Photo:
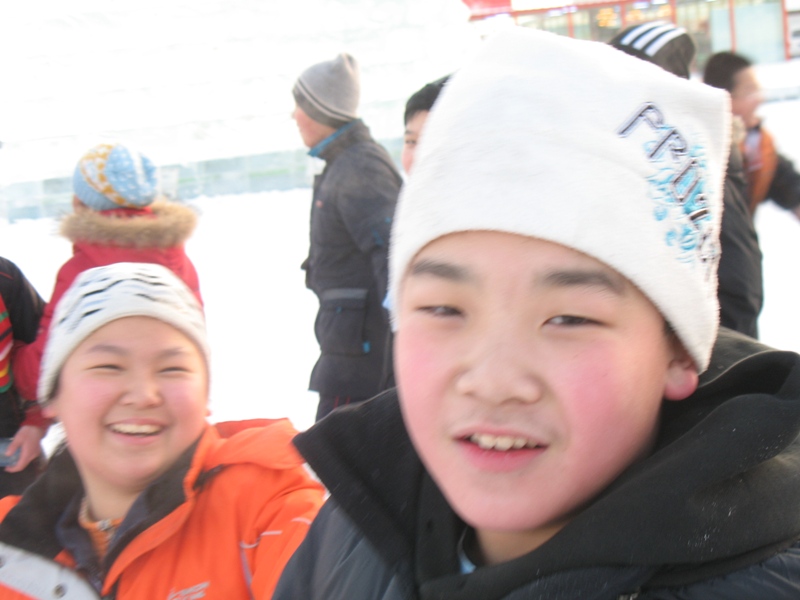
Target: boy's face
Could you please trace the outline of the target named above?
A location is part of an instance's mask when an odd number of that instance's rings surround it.
[[[740,116],[744,122],[746,127],[751,128],[757,126],[759,121],[756,112],[761,103],[763,98],[760,86],[753,68],[749,67],[741,70],[733,77],[734,85],[731,95],[731,105],[733,114]]]
[[[416,255],[404,279],[399,299],[396,344],[396,372],[404,418],[411,437],[423,461],[456,512],[475,529],[486,560],[491,563],[522,555],[546,541],[633,462],[647,454],[653,445],[662,399],[682,399],[694,391],[698,376],[687,354],[668,339],[663,318],[649,300],[621,275],[597,260],[560,245],[528,237],[496,232],[462,232],[436,239]]]
[[[93,492],[111,491],[116,494],[136,495],[175,463],[177,459],[201,434],[205,426],[207,411],[207,372],[203,356],[191,340],[178,330],[162,321],[146,317],[127,317],[110,322],[85,339],[70,355],[61,370],[57,395],[45,409],[47,415],[58,419],[63,423],[69,448],[77,465],[91,502]]]
[[[404,135],[403,146],[401,154],[401,162],[404,170],[407,174],[411,172],[415,156],[416,149],[425,123],[429,115],[429,111],[423,110],[416,113],[412,116],[406,124]]]

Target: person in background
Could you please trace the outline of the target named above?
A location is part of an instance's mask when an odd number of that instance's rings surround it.
[[[0,597],[5,598],[113,598],[124,600],[180,598],[238,599],[269,598],[283,566],[303,538],[323,499],[323,488],[311,479],[290,441],[296,432],[287,419],[231,422],[214,426],[207,423],[210,357],[203,313],[195,294],[171,271],[158,264],[118,263],[82,271],[56,306],[44,355],[37,395],[46,416],[63,423],[66,442],[51,459],[46,471],[20,497],[10,496],[0,501]]]
[[[406,174],[410,174],[415,156],[416,148],[421,136],[422,130],[427,119],[430,111],[450,76],[446,76],[425,85],[410,96],[405,105],[404,118],[404,127],[403,148],[401,154],[401,163]]]
[[[723,194],[724,207],[720,234],[721,254],[718,272],[718,297],[720,305],[720,325],[758,339],[758,318],[763,306],[763,295],[762,253],[749,206],[750,202],[740,148],[737,139],[738,128],[734,126]],[[684,29],[663,21],[657,21],[632,26],[623,30],[610,41],[610,45],[631,55],[655,64],[684,79],[689,79],[696,54],[696,46],[693,39]]]
[[[403,146],[401,154],[401,163],[406,174],[410,174],[413,164],[417,147],[420,140],[423,128],[430,112],[449,76],[446,76],[427,84],[412,94],[406,102],[404,114],[404,129]],[[386,390],[395,386],[393,357],[393,336],[390,331],[386,343],[381,390]],[[384,305],[388,307],[388,298]]]
[[[390,292],[395,331],[396,390],[334,413],[295,438],[295,444],[332,494],[281,576],[274,599],[429,600],[444,598],[574,600],[754,598],[794,599],[800,596],[800,355],[770,350],[745,336],[718,328],[716,281],[724,174],[730,142],[729,95],[697,82],[686,81],[606,45],[524,28],[511,28],[486,41],[474,59],[452,76],[426,123],[422,148],[398,202],[390,256]]]
[[[388,315],[382,305],[387,285],[387,255],[393,214],[402,179],[387,151],[372,138],[368,129],[358,115],[360,76],[357,60],[347,54],[340,54],[333,59],[310,66],[298,78],[293,89],[295,107],[293,115],[301,137],[311,156],[325,160],[324,170],[315,178],[310,218],[310,244],[308,256],[302,265],[306,272],[306,285],[318,296],[319,308],[315,323],[315,331],[321,354],[311,373],[309,389],[319,393],[317,421],[339,406],[362,401],[380,392],[386,342],[389,331]]]
[[[40,320],[44,307],[44,302],[38,293],[15,264],[0,256],[0,437],[10,440],[1,457],[9,461],[0,473],[0,497],[21,493],[39,474],[42,451],[41,442],[50,424],[42,415],[38,403],[26,401],[20,397],[15,384],[12,366],[16,360],[16,354],[20,347],[35,340]]]
[[[156,166],[145,156],[123,144],[101,144],[92,148],[78,161],[73,174],[73,211],[60,222],[60,233],[73,243],[73,256],[59,269],[52,294],[42,317],[36,341],[20,349],[14,367],[19,392],[27,400],[35,399],[41,360],[54,310],[60,298],[80,273],[89,268],[120,262],[137,262],[161,264],[176,273],[200,300],[198,273],[185,251],[185,243],[196,228],[197,216],[189,207],[168,201],[159,193]]]
[[[703,79],[706,84],[726,90],[731,94],[732,113],[742,120],[746,131],[741,145],[748,185],[751,215],[764,200],[771,200],[800,218],[800,175],[791,161],[778,152],[771,134],[763,127],[761,118],[757,114],[757,110],[764,98],[752,64],[747,58],[732,52],[719,52],[710,57],[704,69]]]

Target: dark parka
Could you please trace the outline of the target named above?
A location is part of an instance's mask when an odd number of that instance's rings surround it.
[[[32,426],[47,430],[49,423],[42,414],[38,404],[24,399],[19,392],[12,370],[20,348],[33,342],[36,338],[40,320],[45,304],[37,292],[15,264],[4,258],[0,258],[0,437],[13,438],[22,426]],[[16,473],[10,473],[0,466],[0,497],[20,493],[34,480],[40,470],[39,459],[34,459],[25,469]]]
[[[359,119],[345,126],[315,149],[326,164],[324,171],[315,178],[311,211],[309,255],[303,266],[306,271],[306,284],[318,297],[320,306],[314,327],[321,354],[312,372],[309,388],[325,396],[367,398],[379,392],[386,340],[389,333],[388,315],[382,305],[387,289],[387,259],[391,223],[402,179],[385,149],[372,139],[368,129]]]
[[[758,339],[758,320],[763,304],[762,254],[748,203],[747,184],[741,153],[737,145],[732,145],[724,184],[723,199],[724,207],[720,235],[721,255],[718,270],[719,285],[718,292],[721,325]]]
[[[460,575],[457,542],[465,529],[419,461],[404,427],[394,390],[364,404],[340,410],[297,437],[295,443],[332,495],[283,573],[274,596],[275,600],[338,598],[373,600],[447,599],[456,600],[628,600],[800,599],[800,417],[800,355],[771,350],[745,337],[723,330],[699,390],[686,401],[665,403],[657,444],[650,457],[632,466],[547,543],[518,559]]]

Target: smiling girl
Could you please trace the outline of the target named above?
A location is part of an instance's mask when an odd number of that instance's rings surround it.
[[[321,488],[309,478],[290,442],[295,432],[287,420],[240,423],[224,429],[242,430],[225,439],[208,423],[209,357],[203,313],[193,293],[167,268],[150,264],[120,263],[88,270],[78,277],[57,307],[42,365],[39,394],[45,415],[63,422],[67,444],[55,455],[43,476],[21,497],[7,498],[0,506],[0,560],[0,596],[4,598],[97,597],[125,599],[143,598],[269,598],[281,569],[303,537],[322,500]]]

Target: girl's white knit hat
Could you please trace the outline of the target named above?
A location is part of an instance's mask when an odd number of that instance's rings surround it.
[[[38,388],[38,400],[44,404],[51,399],[60,371],[70,355],[84,340],[101,327],[120,318],[139,316],[155,318],[176,328],[193,341],[203,356],[208,367],[210,354],[208,346],[203,311],[192,291],[170,270],[160,265],[145,263],[117,263],[85,270],[78,276],[56,306],[42,360]]]
[[[412,174],[401,193],[394,220],[390,258],[390,305],[396,308],[401,281],[411,260],[428,243],[449,233],[474,230],[502,231],[549,240],[580,251],[609,265],[633,282],[661,311],[702,372],[707,367],[718,328],[717,274],[723,183],[730,141],[730,111],[728,94],[681,78],[602,43],[575,40],[540,31],[516,28],[486,41],[476,57],[451,78],[427,120]]]

